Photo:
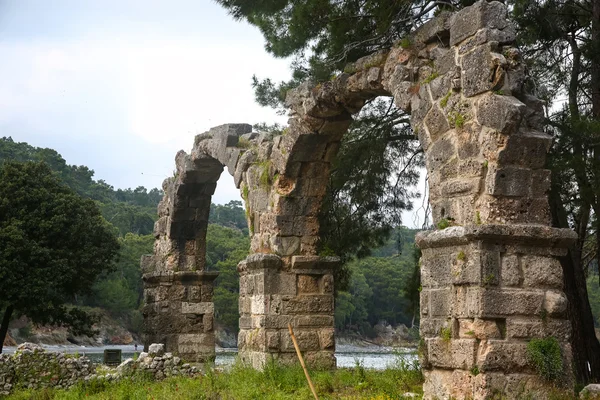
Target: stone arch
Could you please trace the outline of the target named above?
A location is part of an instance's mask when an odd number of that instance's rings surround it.
[[[249,124],[230,124],[214,128],[202,135],[198,135],[190,156],[183,151],[177,152],[174,176],[163,181],[164,197],[157,208],[159,218],[154,227],[154,255],[142,257],[144,291],[145,347],[154,342],[164,343],[168,351],[172,351],[191,361],[203,361],[215,359],[215,343],[213,330],[214,306],[212,299],[214,282],[219,272],[206,270],[206,238],[211,201],[219,178],[226,165],[232,174],[241,152],[237,146],[239,139],[252,130]]]
[[[309,362],[334,366],[333,271],[338,262],[335,258],[318,256],[318,216],[332,162],[354,113],[358,112],[367,100],[379,96],[393,96],[397,106],[411,114],[411,124],[425,152],[433,219],[451,227],[419,234],[417,241],[422,250],[421,332],[425,398],[487,398],[496,390],[518,396],[517,387],[543,391],[546,386],[526,360],[526,343],[533,338],[555,335],[564,351],[566,384],[570,384],[570,325],[566,315],[566,298],[562,290],[562,269],[557,259],[575,238],[572,231],[550,228],[547,194],[551,175],[543,166],[552,138],[542,131],[543,103],[525,91],[526,72],[517,48],[512,47],[516,30],[506,18],[506,8],[501,2],[482,0],[456,13],[442,13],[388,51],[379,52],[357,61],[333,80],[315,85],[309,81],[289,92],[286,101],[290,111],[289,127],[274,139],[249,137],[247,143],[209,135],[197,137],[190,160],[201,160],[205,155],[231,166],[246,203],[251,234],[251,255],[240,264],[240,357],[259,368],[270,355],[285,361],[295,358],[287,330],[288,323],[293,325]],[[238,143],[237,153],[230,146]]]

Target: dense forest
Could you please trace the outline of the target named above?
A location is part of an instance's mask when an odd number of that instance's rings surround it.
[[[152,232],[157,206],[163,194],[161,190],[138,187],[134,189],[115,189],[104,181],[93,179],[94,171],[85,166],[68,165],[58,152],[50,149],[33,147],[25,143],[19,143],[3,137],[0,141],[0,163],[4,160],[33,160],[46,162],[64,182],[82,196],[93,199],[99,206],[105,219],[112,224],[121,244],[120,255],[112,272],[103,276],[95,285],[94,294],[85,298],[72,299],[75,304],[103,309],[134,333],[140,333],[142,324],[141,308],[143,291],[139,261],[141,256],[152,252],[154,238]],[[347,290],[337,292],[335,321],[338,331],[357,333],[367,336],[374,334],[373,326],[382,322],[394,325],[403,324],[409,327],[418,326],[418,294],[419,288],[418,252],[413,245],[416,230],[398,226],[389,236],[384,245],[374,250],[368,256],[347,261],[347,266],[350,276]],[[236,267],[239,261],[246,257],[249,247],[248,230],[242,201],[232,201],[223,205],[211,205],[209,230],[207,236],[207,268],[220,272],[214,292],[215,316],[219,327],[233,332],[237,331],[239,282]],[[600,292],[597,275],[588,278],[588,289],[596,325],[600,327]]]

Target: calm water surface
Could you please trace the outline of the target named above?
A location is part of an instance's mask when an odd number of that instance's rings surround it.
[[[360,363],[363,367],[371,369],[384,369],[392,367],[401,361],[412,362],[418,359],[415,349],[407,348],[396,348],[377,346],[336,345],[337,367],[353,367]],[[71,353],[78,353],[84,355],[96,362],[102,362],[103,356],[104,349],[122,349],[122,360],[133,357],[135,350],[134,346],[128,345],[120,345],[96,347],[48,345],[42,345],[47,351]],[[233,348],[216,348],[216,366],[227,366],[233,364],[237,355],[237,349]],[[14,353],[16,347],[5,347],[3,352],[10,353]],[[138,346],[138,353],[143,347]]]

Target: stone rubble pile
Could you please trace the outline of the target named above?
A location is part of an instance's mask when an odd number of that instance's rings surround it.
[[[142,352],[137,359],[127,359],[122,364],[115,368],[94,365],[88,357],[61,353],[48,352],[40,346],[32,343],[24,343],[19,346],[15,354],[0,354],[0,396],[9,395],[13,390],[21,388],[32,389],[50,388],[67,389],[82,382],[101,381],[115,381],[139,375],[159,380],[172,376],[195,376],[200,374],[200,369],[182,361],[180,358],[169,353],[165,353],[163,344],[154,344],[150,346],[148,353]]]

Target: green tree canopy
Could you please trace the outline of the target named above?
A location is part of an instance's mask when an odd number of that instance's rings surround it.
[[[65,306],[77,295],[90,292],[99,274],[113,267],[113,260],[120,247],[112,229],[102,217],[95,203],[91,200],[82,198],[71,189],[64,185],[45,163],[4,161],[0,169],[0,306],[5,311],[0,327],[0,350],[6,334],[12,313],[25,314],[35,322],[71,325],[76,330],[84,330],[91,321],[82,310]]]

